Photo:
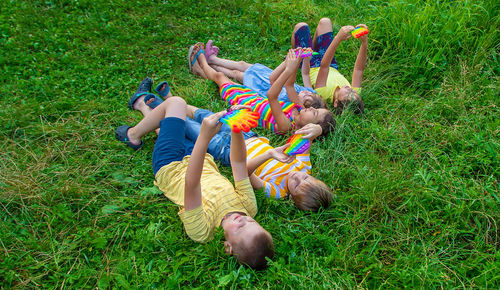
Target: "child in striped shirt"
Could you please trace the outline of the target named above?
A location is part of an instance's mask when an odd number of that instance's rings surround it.
[[[277,199],[289,197],[297,208],[306,211],[317,211],[320,207],[327,208],[332,200],[332,193],[326,184],[310,175],[311,171],[310,149],[292,158],[283,152],[288,146],[286,145],[274,148],[269,143],[268,138],[260,137],[255,133],[251,131],[243,134],[247,150],[247,169],[253,189],[263,189],[267,197]],[[223,124],[217,135],[213,137],[207,151],[217,160],[228,166],[230,162],[231,130],[228,125]],[[192,142],[197,140],[203,119],[215,114],[207,110],[188,105],[187,113],[188,125],[186,132],[186,139]],[[303,135],[311,141],[320,135],[322,130],[318,124],[309,124],[295,132]]]
[[[190,48],[189,59],[190,68],[192,72],[215,82],[219,85],[221,96],[230,105],[246,105],[251,106],[253,110],[262,114],[258,125],[278,133],[290,131],[300,128],[310,123],[319,124],[322,129],[321,135],[325,135],[332,131],[335,125],[335,121],[332,113],[326,109],[319,109],[311,108],[303,109],[296,104],[288,102],[283,102],[278,100],[279,94],[283,86],[293,73],[296,73],[300,62],[300,57],[296,57],[296,53],[300,54],[302,49],[290,50],[287,56],[286,68],[272,85],[267,94],[267,98],[260,96],[254,91],[242,85],[233,82],[226,76],[222,73],[216,71],[207,63],[206,58],[202,49],[203,43],[198,43]]]

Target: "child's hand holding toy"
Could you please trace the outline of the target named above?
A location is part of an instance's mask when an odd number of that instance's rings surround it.
[[[366,25],[364,24],[358,24],[354,30],[351,33],[355,38],[359,38],[360,40],[365,41],[367,40],[367,35],[369,34],[369,30],[368,30]]]
[[[226,113],[220,118],[220,122],[224,123],[230,126],[233,132],[238,133],[242,131],[247,132],[252,128],[257,127],[260,116],[259,112],[253,112],[245,108],[244,109],[232,110]]]
[[[211,115],[203,119],[200,131],[200,135],[203,134],[206,138],[211,139],[215,136],[220,129],[222,125],[223,124],[219,122],[219,119],[225,114],[226,114],[225,110]]]
[[[269,150],[269,152],[272,158],[280,162],[284,163],[288,163],[292,162],[295,158],[295,156],[293,155],[289,155],[285,154],[285,150],[291,145],[287,143],[288,144],[282,145],[284,146],[277,147],[271,150]]]
[[[354,26],[348,25],[341,27],[341,28],[335,37],[336,38],[341,41],[343,41],[349,39],[352,35],[351,36],[351,31],[353,31],[355,29]]]

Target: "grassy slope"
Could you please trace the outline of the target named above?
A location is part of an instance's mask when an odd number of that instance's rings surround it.
[[[303,1],[125,1],[55,0],[51,1],[1,1],[0,6],[1,80],[0,137],[0,205],[0,285],[38,287],[141,287],[187,286],[336,287],[414,286],[443,287],[457,286],[499,288],[499,165],[498,32],[499,22],[497,1],[458,1],[451,4],[392,1],[384,4],[366,0],[332,3]],[[338,131],[313,148],[314,174],[324,180],[338,195],[332,207],[317,214],[305,214],[294,209],[290,202],[267,200],[258,192],[260,211],[258,219],[274,236],[277,255],[269,270],[257,273],[242,267],[224,255],[219,238],[207,244],[196,244],[188,239],[176,214],[177,208],[154,189],[150,157],[155,137],[148,136],[144,150],[134,153],[114,140],[113,131],[120,123],[136,123],[141,116],[127,110],[125,103],[143,77],[151,76],[157,81],[168,80],[175,94],[188,98],[189,103],[219,111],[223,106],[214,83],[189,75],[185,58],[189,44],[214,38],[224,57],[276,66],[289,45],[289,35],[294,24],[306,20],[313,28],[322,15],[332,18],[336,29],[345,24],[367,23],[372,31],[363,93],[368,113],[362,118],[347,113],[338,119]],[[343,43],[337,53],[342,72],[349,79],[359,44],[354,40]],[[275,145],[283,140],[273,137]]]

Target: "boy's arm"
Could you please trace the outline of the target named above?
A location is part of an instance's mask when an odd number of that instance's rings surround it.
[[[350,32],[355,29],[353,26],[343,26],[339,31],[329,46],[322,59],[316,82],[315,88],[320,88],[326,86],[327,79],[328,77],[329,69],[331,62],[340,43],[341,42],[350,38],[351,36]]]
[[[296,71],[295,67],[299,65],[300,59],[295,54],[295,50],[290,50],[287,56],[286,63],[286,67],[284,72],[280,75],[276,81],[271,87],[267,94],[269,105],[277,126],[278,131],[286,132],[290,129],[292,125],[290,120],[284,114],[278,100],[278,96],[283,86],[286,81],[294,71]],[[299,54],[302,52],[299,50]]]
[[[231,140],[230,155],[230,159],[234,181],[237,182],[247,178],[249,175],[247,171],[247,158],[245,141],[242,132],[238,133],[231,131]]]
[[[219,131],[222,124],[217,122],[225,113],[225,111],[211,115],[203,120],[199,135],[196,142],[191,155],[186,172],[185,179],[184,207],[186,211],[197,208],[197,207],[201,206],[202,201],[201,190],[201,185],[200,181],[206,152],[207,152],[208,145],[213,136]]]
[[[288,148],[289,144],[285,144],[285,145],[268,150],[263,153],[248,160],[247,165],[248,174],[250,175],[253,174],[256,169],[263,164],[268,160],[272,158],[280,162],[285,163],[289,163],[293,161],[294,157],[286,155],[284,152],[285,149]]]
[[[367,57],[367,49],[368,35],[364,35],[359,38],[361,42],[361,44],[354,67],[352,78],[351,86],[357,88],[361,87],[363,74],[366,67]],[[359,24],[356,26],[361,26],[365,28],[367,28],[368,27],[364,24]]]
[[[254,174],[252,174],[249,176],[250,182],[251,184],[254,189],[259,189],[263,187],[264,187],[265,184],[263,180],[258,177]]]

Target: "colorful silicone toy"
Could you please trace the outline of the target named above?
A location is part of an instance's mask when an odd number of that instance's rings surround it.
[[[358,38],[369,33],[369,30],[361,26],[360,27],[356,27],[351,33],[353,37]]]
[[[253,112],[247,109],[243,109],[239,110],[228,111],[223,117],[221,117],[220,121],[230,126],[233,132],[238,133],[242,131],[247,132],[252,128],[257,127],[260,116],[259,112]]]
[[[301,58],[303,58],[318,54],[320,53],[316,52],[312,52],[314,51],[310,48],[306,48],[302,50]],[[298,56],[298,50],[296,53],[296,56]]]
[[[300,138],[304,135],[300,134],[296,134],[291,136],[287,142],[287,143],[291,143],[289,147],[285,149],[284,153],[285,153],[291,156],[304,153],[306,150],[310,148],[310,141],[307,139]]]

